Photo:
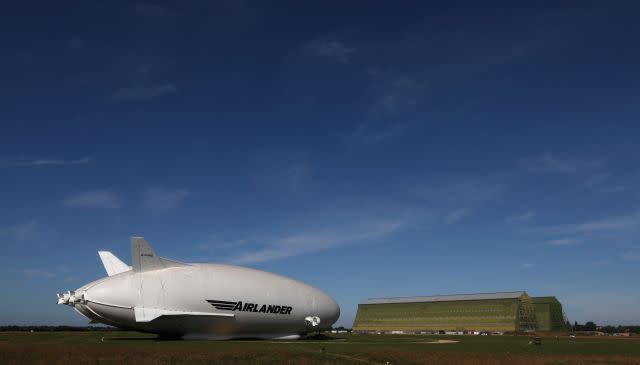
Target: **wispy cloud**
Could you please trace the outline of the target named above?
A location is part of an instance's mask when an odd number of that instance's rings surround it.
[[[288,236],[272,241],[264,247],[255,251],[246,252],[230,258],[229,261],[238,264],[258,263],[320,251],[339,246],[379,240],[399,229],[406,223],[401,220],[372,220],[353,225],[347,228],[345,227],[321,231],[304,232]]]
[[[169,83],[166,84],[151,86],[128,87],[117,89],[113,96],[114,99],[120,101],[129,101],[150,100],[154,98],[175,93],[178,91],[174,84]]]
[[[289,187],[294,191],[300,191],[310,174],[311,169],[310,165],[306,162],[302,161],[298,161],[293,163],[286,168],[285,174],[285,178],[288,182]]]
[[[438,183],[428,183],[424,185],[412,188],[412,192],[417,195],[435,212],[439,212],[442,222],[449,224],[455,223],[471,215],[477,209],[486,203],[498,197],[502,192],[506,190],[507,185],[503,177],[499,176],[493,176],[489,177],[469,177],[461,179],[450,180]]]
[[[353,54],[358,50],[355,47],[351,47],[344,44],[344,43],[337,40],[316,40],[305,46],[305,49],[309,51],[313,55],[327,58],[340,63],[349,63]]]
[[[531,269],[536,267],[537,265],[534,263],[525,263],[521,265],[521,268],[524,269]]]
[[[556,239],[545,242],[549,245],[560,246],[564,246],[573,245],[578,243],[580,242],[576,239],[570,238],[559,238],[561,239]]]
[[[589,177],[585,180],[584,185],[588,188],[604,194],[616,193],[623,192],[629,190],[632,184],[628,181],[626,182],[622,182],[611,173],[598,173],[600,174],[595,174]]]
[[[528,170],[533,172],[552,173],[559,173],[568,174],[589,171],[599,167],[603,165],[603,160],[593,160],[577,158],[561,157],[550,153],[546,153],[532,160],[522,162],[523,166]]]
[[[629,250],[622,255],[622,259],[624,260],[633,261],[640,261],[640,251],[636,250]]]
[[[450,224],[455,223],[459,221],[470,213],[470,209],[466,208],[462,208],[454,211],[445,215],[444,220],[445,223]]]
[[[391,114],[396,115],[407,110],[412,110],[411,108],[417,104],[417,98],[423,95],[424,86],[419,77],[415,75],[410,76],[402,73],[383,70],[376,68],[368,68],[367,73],[370,78],[373,89],[377,92],[372,105],[371,111],[374,116],[385,115]]]
[[[80,192],[72,195],[65,199],[64,204],[69,207],[88,208],[99,208],[112,209],[120,207],[120,201],[116,194],[108,190],[94,190],[90,191]]]
[[[90,162],[90,158],[86,157],[85,158],[74,160],[47,159],[35,160],[28,162],[32,166],[36,166],[57,165],[71,165],[86,164]]]
[[[535,217],[536,213],[532,211],[528,211],[526,212],[518,215],[512,216],[505,218],[505,222],[510,223],[521,223],[529,221],[533,218]]]
[[[601,185],[611,178],[613,176],[609,173],[600,173],[591,176],[586,179],[584,184],[586,187],[593,188]]]
[[[636,213],[632,214],[616,216],[608,218],[587,221],[582,223],[561,225],[557,226],[532,228],[531,231],[539,232],[554,235],[583,235],[598,232],[604,232],[619,233],[636,229],[640,229],[640,213]]]
[[[244,239],[237,239],[229,240],[215,239],[215,238],[206,243],[203,243],[198,246],[201,250],[211,252],[218,252],[222,249],[237,248],[241,247],[246,246],[254,240]]]
[[[54,272],[46,271],[35,269],[22,269],[17,272],[26,277],[33,278],[52,278],[57,276]]]
[[[28,167],[57,166],[80,165],[87,164],[91,161],[89,157],[85,157],[80,159],[37,159],[30,160],[22,159],[10,161],[6,161],[0,164],[0,166],[15,166]]]
[[[576,225],[570,228],[577,232],[587,232],[607,230],[623,230],[635,228],[640,228],[640,214],[636,213],[631,215],[621,216],[590,221]]]
[[[488,177],[470,177],[445,181],[440,183],[429,183],[418,188],[416,192],[426,200],[432,202],[445,202],[452,205],[460,203],[471,203],[476,204],[486,202],[494,198],[501,192],[505,190],[506,184],[501,176],[490,176]]]
[[[387,126],[377,126],[375,127],[371,125],[361,124],[352,132],[345,136],[345,141],[349,146],[365,144],[375,144],[399,136],[404,133],[407,128],[408,127],[404,124],[395,123]]]
[[[35,220],[29,220],[4,228],[0,229],[0,232],[7,234],[14,239],[19,240],[19,241],[32,239],[36,237],[40,231],[40,224]]]
[[[190,195],[190,191],[186,189],[172,189],[153,187],[155,188],[150,188],[144,191],[144,195],[143,200],[145,208],[150,211],[161,213],[167,212],[176,208]]]
[[[285,155],[278,153],[266,153],[258,156],[256,163],[256,171],[254,176],[255,182],[263,188],[268,187],[275,187],[278,189],[284,189],[288,192],[295,193],[305,192],[309,186],[313,185],[313,166],[309,163],[305,153],[297,153],[293,152]]]
[[[620,184],[613,184],[615,185],[601,186],[598,190],[598,191],[604,194],[618,193],[628,191],[631,187],[626,185]]]

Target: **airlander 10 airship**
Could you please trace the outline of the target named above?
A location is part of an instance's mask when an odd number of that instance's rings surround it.
[[[296,339],[308,334],[330,328],[338,319],[340,310],[335,300],[320,290],[298,281],[271,273],[232,265],[184,263],[158,257],[143,237],[131,237],[132,266],[128,266],[107,250],[98,253],[109,276],[87,284],[76,290],[58,294],[58,304],[69,305],[92,321],[121,328],[153,333],[168,337],[181,337],[185,339],[230,339],[237,338]]]

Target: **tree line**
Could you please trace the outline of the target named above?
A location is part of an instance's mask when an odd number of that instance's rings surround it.
[[[598,331],[603,332],[608,334],[621,333],[629,333],[640,334],[640,326],[633,326],[625,325],[613,326],[609,325],[605,326],[598,326],[594,321],[589,321],[584,324],[579,324],[576,320],[572,326],[568,321],[567,326],[570,330],[574,331]]]

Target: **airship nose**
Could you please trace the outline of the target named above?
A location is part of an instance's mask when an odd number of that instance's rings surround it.
[[[324,294],[322,297],[322,304],[320,307],[320,312],[321,324],[323,328],[330,328],[338,319],[340,315],[340,310],[339,306],[335,300],[328,295]]]
[[[133,310],[133,300],[135,296],[130,284],[122,278],[118,278],[114,277],[100,282],[85,289],[84,293],[84,297],[86,301],[86,307],[94,314],[102,318],[101,322],[109,324],[114,323],[122,323],[135,322],[135,318]]]

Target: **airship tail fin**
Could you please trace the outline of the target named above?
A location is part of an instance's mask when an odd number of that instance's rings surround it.
[[[170,267],[187,266],[186,264],[158,257],[148,243],[143,237],[131,237],[132,266],[133,272],[142,272],[162,269]]]
[[[99,251],[98,253],[108,275],[111,276],[127,271],[131,270],[131,267],[127,265],[110,252],[108,251]]]

